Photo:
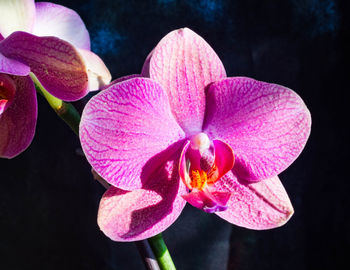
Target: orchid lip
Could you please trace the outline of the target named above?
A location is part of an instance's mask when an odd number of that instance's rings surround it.
[[[228,201],[231,197],[231,193],[229,192],[220,192],[214,191],[209,187],[199,191],[198,190],[194,190],[188,194],[182,195],[183,199],[184,199],[193,206],[202,210],[208,213],[211,213],[224,211],[228,208],[227,205]]]

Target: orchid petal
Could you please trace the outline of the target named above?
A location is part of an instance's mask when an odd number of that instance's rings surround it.
[[[35,17],[35,7],[34,0],[0,0],[0,32],[5,38],[15,31],[22,31],[31,32],[34,23]]]
[[[186,193],[186,188],[179,179],[177,168],[177,155],[163,163],[161,167],[152,175],[150,183],[145,189],[138,189],[131,191],[125,191],[111,186],[103,196],[100,204],[98,216],[98,224],[103,232],[114,241],[135,241],[145,239],[153,236],[167,229],[177,218],[180,214],[186,203],[180,196]]]
[[[130,190],[141,188],[147,179],[144,174],[148,163],[153,160],[154,164],[161,163],[163,156],[182,146],[182,143],[171,148],[170,146],[184,138],[184,133],[176,122],[170,110],[170,106],[165,92],[158,83],[146,78],[135,78],[113,85],[95,96],[88,102],[83,112],[80,127],[80,138],[82,147],[89,162],[95,171],[111,184],[119,188]]]
[[[270,229],[284,225],[291,217],[294,211],[288,196],[278,177],[277,176],[272,178],[263,180],[263,181],[254,183],[242,182],[236,181],[231,197],[227,204],[228,208],[226,211],[216,212],[217,215],[231,223],[246,228],[259,230]]]
[[[54,36],[64,40],[70,43],[76,47],[83,49],[90,50],[90,39],[89,34],[86,28],[84,23],[78,14],[73,10],[60,5],[44,2],[40,2],[35,4],[36,8],[36,15],[35,22],[32,33],[38,36]]]
[[[30,70],[29,66],[17,61],[6,57],[0,52],[0,73],[4,73],[12,75],[25,76],[29,74]]]
[[[234,164],[234,156],[232,148],[227,144],[223,142],[220,140],[213,140],[214,149],[215,153],[215,159],[214,163],[218,170],[218,175],[216,179],[219,179],[229,171],[231,170]]]
[[[300,97],[290,89],[279,85],[260,82],[249,78],[238,77],[228,78],[214,83],[209,87],[207,97],[207,114],[203,129],[211,138],[219,138],[228,143],[235,153],[235,164],[233,169],[239,178],[254,181],[275,176],[289,166],[301,152],[305,145],[310,133],[311,119],[309,111]]]
[[[0,50],[6,57],[14,59],[29,65],[32,71],[37,77],[46,90],[58,98],[68,101],[72,101],[77,100],[83,97],[87,94],[87,90],[88,79],[86,69],[82,58],[76,49],[70,44],[62,40],[55,37],[39,37],[23,32],[15,32],[0,43]]]
[[[0,81],[9,80],[13,82],[16,88],[14,98],[9,106],[0,116],[0,157],[7,158],[12,158],[24,151],[30,144],[34,136],[37,117],[37,103],[35,87],[29,76],[24,77],[14,76],[10,78],[10,76],[4,74],[0,74]]]
[[[89,87],[88,87],[90,91],[97,90],[101,89],[101,88],[110,83],[112,77],[108,69],[105,65],[103,61],[95,54],[93,52],[86,50],[80,49],[78,50],[84,61],[86,67],[88,75]]]
[[[161,84],[168,95],[172,111],[179,124],[186,133],[190,135],[201,132],[205,109],[205,87],[210,83],[226,76],[225,70],[221,61],[212,48],[207,44],[205,40],[188,28],[184,28],[170,33],[163,38],[156,47],[153,52],[149,64],[149,72],[150,78],[155,80]]]

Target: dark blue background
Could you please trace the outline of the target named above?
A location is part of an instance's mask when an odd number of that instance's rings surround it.
[[[74,9],[81,15],[91,35],[92,50],[101,56],[112,73],[113,78],[140,72],[145,57],[165,34],[175,29],[187,26],[203,37],[214,49],[222,60],[229,76],[242,75],[265,81],[281,84],[294,89],[304,100],[311,112],[313,120],[312,133],[306,148],[293,165],[280,175],[295,208],[295,214],[284,227],[267,231],[253,231],[231,225],[217,217],[187,206],[181,216],[164,234],[165,239],[178,269],[340,269],[342,263],[346,263],[350,244],[348,211],[349,207],[348,144],[348,99],[344,96],[348,91],[349,67],[349,43],[344,42],[349,36],[349,19],[344,16],[350,11],[347,2],[306,0],[265,1],[257,0],[213,1],[209,0],[191,1],[160,0],[156,1],[68,1],[54,1]],[[133,244],[112,242],[101,233],[96,224],[96,216],[99,200],[105,190],[91,178],[89,163],[75,153],[80,147],[78,139],[57,116],[39,96],[39,116],[35,138],[29,149],[13,160],[0,160],[1,183],[0,194],[0,269],[142,269],[142,263]],[[86,99],[76,104],[81,109]]]

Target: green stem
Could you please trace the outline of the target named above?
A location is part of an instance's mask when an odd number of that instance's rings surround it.
[[[161,233],[159,234],[154,236],[148,239],[148,240],[157,260],[159,265],[162,270],[176,270],[176,269],[171,257],[166,245],[164,241]]]
[[[77,136],[79,136],[79,130],[80,116],[78,112],[72,104],[68,103],[65,102],[55,97],[48,92],[42,85],[33,73],[30,73],[30,77],[31,77],[35,85],[37,92],[38,92],[43,95],[49,104],[54,110],[59,117],[70,127]]]

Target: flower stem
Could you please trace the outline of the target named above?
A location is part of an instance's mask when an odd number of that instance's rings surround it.
[[[49,104],[54,110],[59,117],[68,125],[77,136],[79,136],[79,130],[80,116],[78,112],[72,104],[68,103],[65,102],[55,97],[48,92],[42,85],[33,73],[30,73],[30,77],[31,77],[35,85],[37,92],[38,92],[43,95]]]
[[[150,240],[136,241],[135,244],[147,270],[158,270],[162,269],[166,270],[171,269],[175,269],[173,264],[169,253],[163,240],[160,234],[160,240]],[[63,101],[55,97],[48,92],[42,85],[33,73],[30,73],[30,77],[31,77],[33,81],[37,91],[44,97],[52,108],[56,113],[72,130],[79,137],[79,129],[80,117],[79,113],[72,104]],[[160,267],[161,261],[158,259],[160,258],[163,262],[164,258],[168,258],[165,262],[168,262],[169,258],[171,262],[172,267],[164,268],[164,266]],[[168,253],[166,257],[158,255],[156,257],[153,252],[156,252],[153,250],[157,250],[158,254],[162,250]],[[108,184],[107,185],[99,181],[107,190]],[[154,248],[151,242],[155,242],[154,246],[157,248]],[[152,248],[150,246],[151,243]]]
[[[161,233],[159,234],[154,236],[148,239],[149,242],[158,262],[161,270],[174,270],[176,269],[169,252],[166,245],[164,241]]]

